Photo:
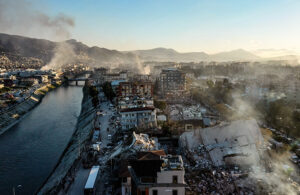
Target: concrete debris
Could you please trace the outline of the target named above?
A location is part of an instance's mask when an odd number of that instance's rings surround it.
[[[179,141],[181,147],[195,153],[195,148],[202,144],[201,149],[204,152],[203,145],[208,153],[210,158],[215,166],[219,166],[227,164],[241,164],[239,165],[251,164],[252,165],[259,162],[259,155],[258,150],[263,144],[263,137],[256,122],[253,118],[252,120],[245,120],[235,121],[229,124],[222,124],[214,127],[202,129],[190,132],[186,132],[181,135]]]
[[[114,148],[111,154],[107,159],[109,160],[121,155],[125,158],[124,156],[129,156],[134,154],[139,151],[146,151],[159,150],[160,146],[160,145],[158,142],[157,138],[150,138],[149,135],[140,133],[141,134],[135,134],[137,133],[133,132],[132,141],[130,145],[125,145],[121,144]]]
[[[231,170],[223,168],[213,168],[208,170],[197,171],[193,170],[192,172],[187,171],[186,176],[187,177],[186,181],[189,185],[191,189],[190,190],[199,194],[249,194],[254,194],[255,188],[250,188],[247,184],[247,187],[240,184],[238,187],[236,181],[243,179],[248,173],[244,173],[237,168]]]
[[[136,134],[134,131],[133,133],[133,137],[134,135],[135,142],[133,146],[136,151],[145,151],[158,150],[158,142],[157,138],[149,138],[149,135],[145,134]]]
[[[182,120],[202,120],[202,113],[203,115],[206,111],[207,110],[200,105],[201,104],[190,106],[186,106],[179,104],[175,104],[177,105],[172,105],[168,107],[168,108],[170,119],[175,121]],[[204,112],[204,113],[201,112],[205,111]]]

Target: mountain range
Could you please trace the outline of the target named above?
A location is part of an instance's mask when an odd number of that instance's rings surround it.
[[[248,51],[241,49],[213,54],[208,54],[204,52],[196,52],[182,53],[178,52],[173,49],[157,48],[146,50],[122,51],[112,50],[95,46],[91,47],[72,39],[64,42],[71,45],[77,58],[82,61],[87,60],[91,61],[96,64],[123,63],[133,63],[139,61],[163,61],[186,62],[213,61],[252,61],[271,60],[298,59],[298,56],[283,56],[272,58],[262,58]],[[41,59],[45,64],[49,63],[55,52],[55,49],[60,43],[47,40],[31,38],[15,35],[11,35],[0,33],[0,55],[7,54],[5,53],[27,57],[31,57]]]

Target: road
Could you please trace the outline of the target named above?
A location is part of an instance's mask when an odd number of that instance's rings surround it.
[[[70,187],[67,194],[70,195],[82,195],[84,192],[84,188],[89,175],[90,169],[84,169],[81,165],[80,168],[77,172],[75,176],[75,178],[74,182]]]
[[[107,101],[101,103],[99,111],[101,110],[102,115],[97,116],[95,122],[99,124],[94,125],[97,127],[100,126],[100,131],[101,145],[101,149],[105,148],[110,141],[108,138],[108,134],[114,134],[115,129],[110,125],[110,120],[113,115],[115,115],[114,107],[111,107],[109,101]],[[70,187],[67,194],[73,195],[79,195],[83,194],[85,185],[89,175],[90,169],[84,169],[82,165],[81,165],[75,176],[75,180],[74,181]],[[107,175],[103,172],[100,172],[101,176],[98,178],[102,181],[98,181],[97,184],[102,183],[103,178],[105,178],[109,179],[104,175]],[[97,185],[97,191],[98,192],[103,190],[104,186],[101,184],[102,185]],[[106,165],[101,165],[103,166],[99,169],[105,170],[110,168],[108,167],[102,167]],[[107,128],[109,128],[109,131],[107,131]],[[100,186],[101,189],[98,188],[98,186]]]
[[[99,124],[100,122],[101,126],[100,131],[101,142],[102,142],[101,146],[102,148],[106,147],[109,142],[110,144],[110,139],[109,141],[108,136],[110,133],[111,135],[114,134],[115,129],[110,125],[110,120],[111,118],[114,114],[114,112],[110,106],[109,107],[110,103],[108,102],[104,102],[103,104],[102,102],[101,108],[103,116],[99,116],[97,119]],[[107,128],[109,128],[109,131],[107,131]]]

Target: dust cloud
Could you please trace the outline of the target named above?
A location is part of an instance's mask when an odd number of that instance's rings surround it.
[[[71,37],[70,29],[75,26],[75,22],[72,17],[70,17],[62,13],[52,16],[41,10],[46,10],[48,9],[44,6],[37,7],[36,1],[20,0],[16,0],[10,1],[4,0],[0,0],[0,28],[2,33],[15,34],[19,35],[32,37],[37,38],[43,38],[48,39],[54,41],[61,41],[57,43],[54,50],[54,54],[49,64],[48,64],[42,68],[43,70],[52,69],[59,69],[63,64],[70,63],[74,60],[75,53],[72,47],[69,43],[63,41]]]
[[[4,0],[0,0],[0,28],[2,33],[15,34],[19,35],[32,37],[37,38],[43,38],[52,40],[57,41],[61,41],[66,39],[70,37],[70,28],[74,27],[75,25],[74,19],[62,13],[55,16],[51,16],[42,10],[46,10],[48,9],[44,6],[37,7],[35,3],[33,6],[33,1],[23,0],[14,0],[10,1]]]
[[[62,65],[63,65],[74,62],[76,55],[72,46],[72,45],[66,42],[59,42],[61,43],[57,43],[55,50],[54,56],[48,64],[41,69],[43,70],[47,70],[51,69],[56,70],[60,69]]]

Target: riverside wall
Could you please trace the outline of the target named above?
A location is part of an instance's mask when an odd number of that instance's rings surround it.
[[[88,87],[84,85],[83,90],[83,97],[81,110],[80,115],[78,118],[76,128],[66,148],[62,154],[58,162],[53,170],[42,186],[38,189],[37,194],[57,194],[61,190],[65,188],[72,182],[73,174],[75,174],[75,170],[77,165],[80,160],[80,151],[83,151],[87,142],[91,138],[94,128],[94,122],[96,111],[92,103],[92,99],[89,93]]]

